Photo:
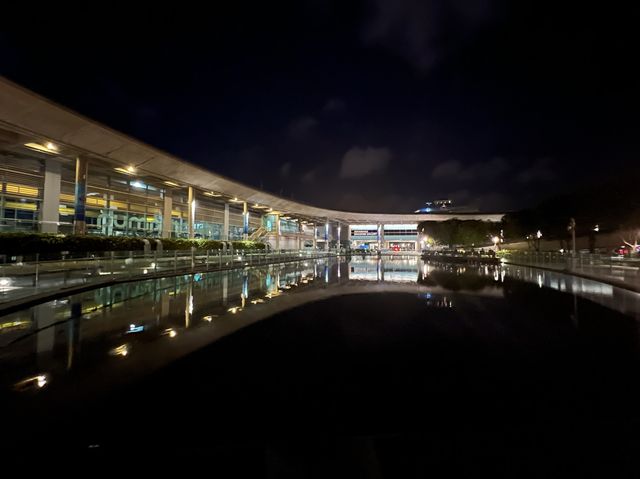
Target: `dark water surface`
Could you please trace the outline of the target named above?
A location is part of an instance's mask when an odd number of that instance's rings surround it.
[[[603,474],[639,469],[637,431],[640,414],[639,374],[638,295],[606,285],[539,270],[510,267],[466,267],[425,264],[414,258],[383,261],[356,258],[348,262],[324,261],[152,281],[117,289],[105,288],[1,318],[7,324],[0,335],[0,365],[4,402],[3,449],[14,451],[14,458],[64,451],[82,459],[115,461],[138,454],[175,458],[235,477],[422,477],[438,471],[470,475],[489,470],[495,475],[553,477],[597,472]]]

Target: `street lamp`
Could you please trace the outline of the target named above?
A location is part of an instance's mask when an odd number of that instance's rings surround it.
[[[494,242],[494,246],[496,253],[498,250],[498,244],[500,240],[501,239],[497,236],[493,236],[492,239],[493,244]]]
[[[540,230],[537,230],[535,237],[536,237],[536,251],[540,251],[540,239],[542,238],[542,234]]]
[[[576,244],[575,233],[576,223],[574,218],[570,218],[569,224],[567,228],[572,234],[572,253],[575,254],[576,252]]]

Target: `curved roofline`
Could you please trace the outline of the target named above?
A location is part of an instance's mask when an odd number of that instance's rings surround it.
[[[499,221],[505,213],[456,213],[450,214],[376,213],[351,212],[318,207],[272,194],[214,172],[133,138],[95,121],[24,88],[0,76],[0,123],[6,128],[32,137],[55,142],[68,151],[103,160],[122,167],[132,165],[148,175],[196,187],[205,191],[214,191],[252,203],[269,206],[275,210],[314,219],[354,223],[378,222],[385,223],[402,223],[428,221],[442,221],[455,218]]]

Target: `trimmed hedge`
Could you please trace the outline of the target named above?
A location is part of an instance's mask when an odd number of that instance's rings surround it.
[[[45,257],[55,253],[59,254],[63,251],[67,251],[71,254],[78,253],[113,251],[144,251],[144,238],[117,236],[84,236],[26,233],[2,233],[0,237],[0,255],[8,255],[13,256],[39,253]],[[222,242],[214,240],[192,239],[166,239],[161,239],[163,250],[189,250],[193,247],[199,250],[217,250],[222,249]],[[250,241],[231,241],[234,250],[265,249],[266,244]],[[154,238],[149,238],[151,249],[155,251],[157,243]]]

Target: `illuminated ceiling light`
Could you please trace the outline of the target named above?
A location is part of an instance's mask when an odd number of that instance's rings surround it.
[[[123,168],[121,167],[115,167],[114,170],[127,175],[131,175],[134,174],[135,170],[135,167],[132,171],[131,169],[132,167]]]
[[[165,184],[169,186],[176,187],[180,187],[180,185],[174,182],[170,181],[164,181],[164,185]]]
[[[242,202],[242,200],[241,200],[236,197],[233,198],[229,201],[236,202]]]
[[[222,194],[211,191],[212,192],[204,192],[203,194],[207,196],[214,197],[221,197],[222,195]]]
[[[30,149],[41,152],[51,154],[58,154],[58,148],[54,143],[48,142],[44,145],[33,142],[25,143],[24,146]]]

